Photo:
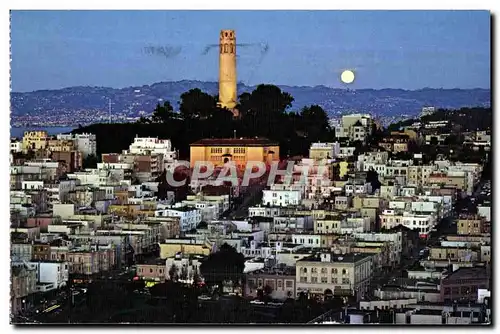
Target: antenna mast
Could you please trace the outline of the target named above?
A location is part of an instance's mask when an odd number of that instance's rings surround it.
[[[111,123],[111,108],[112,108],[111,106],[112,102],[111,104],[111,100],[112,99],[108,98],[108,109],[109,115],[109,119],[108,121],[110,125]]]

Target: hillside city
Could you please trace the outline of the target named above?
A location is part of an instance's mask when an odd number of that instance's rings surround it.
[[[119,323],[376,324],[491,324],[491,110],[450,111],[445,118],[436,108],[425,108],[417,119],[385,128],[370,114],[356,113],[330,119],[317,131],[315,121],[299,132],[307,146],[305,154],[291,154],[292,149],[270,135],[279,128],[270,125],[267,134],[242,135],[234,129],[234,136],[201,133],[186,144],[174,142],[167,130],[157,137],[153,133],[173,120],[158,105],[152,120],[142,117],[136,128],[151,136],[128,132],[129,138],[102,124],[95,134],[85,127],[72,133],[49,136],[46,131],[26,131],[23,136],[10,141],[11,285],[10,312],[13,323]],[[264,172],[245,183],[244,178],[256,161],[266,166]],[[311,106],[300,117],[321,117],[321,112]],[[236,171],[236,182],[223,178],[228,169]],[[198,168],[201,162],[214,166],[212,174]],[[272,122],[248,121],[260,130]],[[196,132],[194,120],[187,120],[186,127]],[[171,180],[187,182],[173,187]]]

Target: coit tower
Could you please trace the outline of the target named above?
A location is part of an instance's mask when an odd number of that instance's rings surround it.
[[[219,51],[219,106],[232,110],[237,106],[237,92],[236,69],[236,39],[234,30],[221,30],[220,34]]]

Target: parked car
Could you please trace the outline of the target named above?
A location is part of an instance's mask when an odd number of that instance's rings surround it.
[[[254,300],[249,303],[254,304],[262,305],[265,303],[263,302],[258,300]]]
[[[198,300],[211,300],[212,298],[208,296],[204,295],[202,295],[198,297]]]

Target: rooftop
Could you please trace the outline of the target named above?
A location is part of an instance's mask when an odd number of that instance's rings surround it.
[[[354,263],[360,261],[364,259],[372,256],[372,254],[368,254],[362,253],[364,254],[356,253],[353,253],[349,254],[338,255],[334,254],[329,254],[330,256],[330,261],[322,261],[321,257],[318,253],[310,257],[308,257],[298,261],[303,262],[318,262],[341,263]]]
[[[261,274],[266,275],[284,275],[291,276],[295,277],[296,271],[295,267],[285,266],[280,268],[273,267],[275,268],[265,268],[257,270],[247,273],[248,276],[259,275]]]
[[[278,143],[270,140],[266,138],[212,138],[208,139],[202,139],[198,141],[191,144],[190,146],[275,146],[279,145]]]
[[[491,274],[487,268],[485,267],[462,267],[452,273],[445,278],[444,280],[448,281],[450,280],[465,279],[476,279],[474,278],[483,279],[489,277]]]

